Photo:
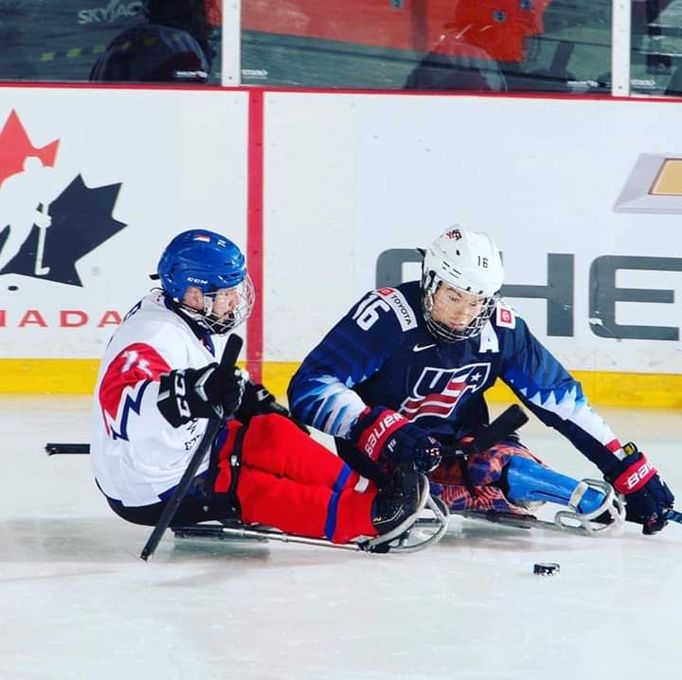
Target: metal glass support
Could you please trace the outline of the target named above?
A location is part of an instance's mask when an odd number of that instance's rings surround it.
[[[630,96],[630,73],[631,43],[631,0],[613,0],[612,9],[612,37],[611,60],[612,81],[611,90],[612,96],[619,96],[626,97]]]
[[[222,17],[221,82],[223,86],[235,87],[241,85],[241,0],[222,0]]]

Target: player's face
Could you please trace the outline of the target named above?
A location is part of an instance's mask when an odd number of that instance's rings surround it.
[[[433,305],[431,316],[433,320],[457,331],[461,331],[467,328],[471,322],[483,312],[486,302],[486,298],[450,286],[445,283],[441,283],[436,291],[433,300]]]
[[[183,299],[183,303],[189,307],[199,312],[210,313],[210,316],[216,320],[222,322],[227,321],[235,309],[239,301],[239,292],[237,288],[231,288],[221,289],[213,293],[204,295],[200,289],[195,287],[189,287],[187,290]]]
[[[234,311],[238,304],[240,294],[237,288],[231,288],[227,289],[221,289],[212,295],[213,299],[212,315],[218,320],[222,322],[227,320]]]

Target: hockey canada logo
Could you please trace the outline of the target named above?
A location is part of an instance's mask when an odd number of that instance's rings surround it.
[[[57,186],[55,174],[60,139],[55,140],[40,148],[34,146],[16,112],[12,111],[0,131],[0,274],[18,274],[75,286],[83,286],[76,269],[77,261],[127,226],[113,218],[113,211],[122,183],[89,188],[80,173],[64,186]]]
[[[477,363],[451,370],[429,367],[424,368],[410,396],[404,401],[399,410],[406,418],[413,421],[425,416],[437,416],[445,419],[451,414],[464,394],[477,391],[486,383],[490,373],[490,363]]]

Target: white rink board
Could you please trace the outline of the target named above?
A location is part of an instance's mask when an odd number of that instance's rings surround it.
[[[271,360],[299,360],[364,291],[374,287],[376,259],[385,249],[423,246],[454,221],[494,232],[504,253],[508,285],[547,285],[547,253],[570,254],[574,257],[573,336],[548,338],[545,301],[516,298],[509,300],[528,319],[536,334],[572,369],[672,373],[682,373],[680,341],[601,338],[590,331],[588,301],[590,264],[600,255],[682,257],[682,214],[616,213],[613,208],[641,153],[682,154],[679,103],[469,97],[272,93],[267,96],[266,197],[267,285],[273,294],[266,297],[266,357]],[[674,291],[673,303],[616,302],[616,323],[679,328],[682,318],[682,271],[618,271],[616,286]],[[296,324],[288,322],[292,300],[296,308]]]
[[[246,246],[246,180],[247,94],[227,91],[153,91],[121,89],[100,90],[47,88],[0,88],[0,131],[14,109],[35,148],[59,140],[53,176],[55,195],[59,195],[78,174],[88,188],[121,184],[111,217],[127,226],[84,255],[75,265],[83,287],[17,274],[2,274],[4,325],[0,339],[2,357],[44,357],[99,358],[115,325],[96,326],[109,309],[123,314],[155,284],[147,276],[155,270],[162,248],[178,232],[191,228],[209,228],[227,231],[242,248]],[[87,318],[85,325],[59,327],[60,310],[70,310],[67,321],[74,324]],[[20,327],[28,310],[38,310],[40,317],[33,315]],[[50,255],[49,229],[46,238],[46,255]],[[31,190],[27,194],[34,203],[38,200]],[[3,185],[0,198],[6,193]]]
[[[528,319],[537,335],[572,369],[682,374],[680,340],[599,338],[590,328],[588,301],[591,263],[603,256],[682,258],[681,214],[674,212],[615,212],[614,207],[643,154],[682,155],[678,103],[520,98],[279,92],[265,95],[264,218],[264,361],[298,362],[362,293],[375,285],[377,256],[384,250],[422,246],[455,221],[494,232],[504,253],[509,285],[547,285],[547,253],[573,258],[572,304],[563,309],[572,322],[572,335],[548,335],[547,302],[519,297],[510,300]],[[122,314],[152,285],[146,275],[154,269],[162,247],[174,233],[193,227],[215,228],[229,234],[243,248],[246,244],[248,91],[56,88],[0,88],[0,127],[14,111],[31,143],[38,149],[59,140],[52,181],[58,195],[78,176],[89,191],[120,185],[110,218],[126,226],[76,261],[82,287],[15,273],[2,274],[3,302],[0,308],[0,350],[5,358],[40,357],[99,358],[114,325],[97,325],[111,311]],[[667,302],[614,302],[616,323],[665,327],[680,335],[682,271],[620,270],[614,278],[618,287],[667,292]],[[60,327],[60,312],[69,314],[73,327]],[[419,273],[416,264],[404,268],[409,279]],[[0,219],[7,192],[0,186]],[[49,265],[52,245],[46,240],[46,261]]]

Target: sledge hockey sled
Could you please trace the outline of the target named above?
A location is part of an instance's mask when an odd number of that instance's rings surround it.
[[[601,506],[590,513],[580,513],[572,508],[557,511],[552,521],[541,519],[530,513],[491,510],[483,511],[449,511],[453,515],[488,522],[507,527],[523,529],[541,529],[591,537],[600,536],[613,533],[618,535],[625,521],[625,507],[622,497],[615,493],[611,485],[600,480],[586,479],[581,483],[603,493],[605,498]]]
[[[238,521],[206,522],[193,525],[171,527],[176,539],[187,540],[199,539],[217,541],[246,540],[294,543],[373,553],[399,552],[406,553],[421,550],[440,541],[448,528],[449,511],[441,500],[430,495],[428,479],[422,475],[422,486],[421,501],[417,511],[417,519],[410,518],[391,531],[379,536],[370,538],[360,538],[353,542],[338,544],[325,539],[309,538],[288,534],[272,527],[255,524],[244,524]]]

